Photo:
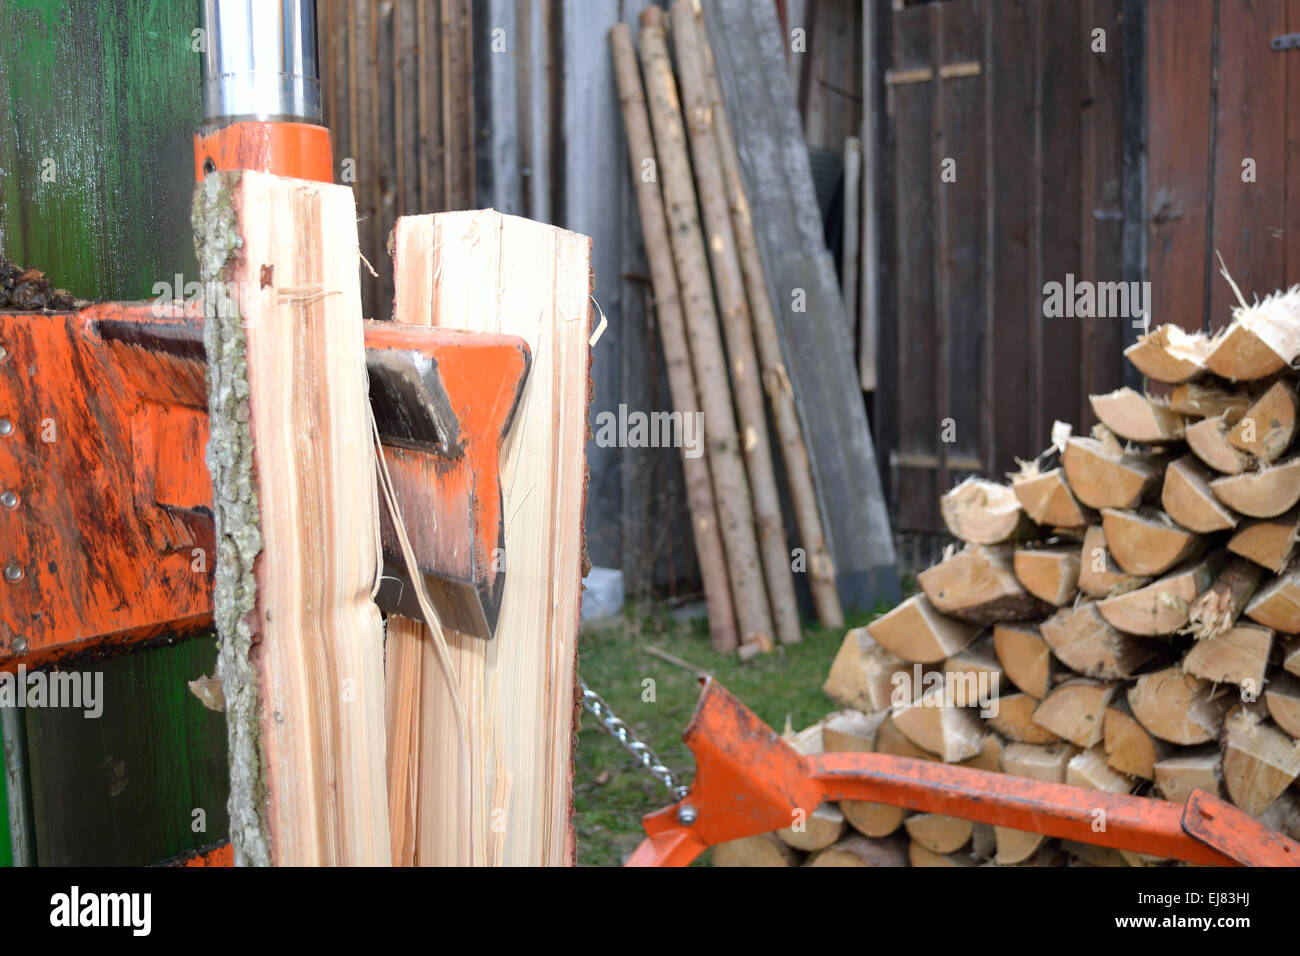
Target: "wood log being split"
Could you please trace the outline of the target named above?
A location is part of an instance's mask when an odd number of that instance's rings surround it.
[[[629,28],[620,23],[611,30],[613,59],[628,141],[628,153],[655,298],[656,323],[659,328],[673,409],[688,417],[699,412],[699,402],[670,244],[662,194],[657,181],[641,176],[642,163],[655,155],[643,87]],[[691,454],[683,447],[681,457],[693,535],[705,595],[711,644],[721,654],[738,647],[734,609],[724,550],[707,458]]]
[[[1245,616],[1256,623],[1283,633],[1295,633],[1300,630],[1300,566],[1293,564],[1278,577],[1259,590],[1245,609]]]
[[[1154,642],[1117,631],[1099,613],[1095,602],[1087,601],[1061,610],[1039,626],[1043,639],[1061,661],[1079,674],[1102,679],[1119,679],[1129,677],[1158,653],[1158,647]]]
[[[985,731],[979,717],[970,709],[946,704],[943,688],[935,688],[925,693],[914,703],[896,708],[892,714],[892,721],[896,728],[918,747],[938,755],[942,761],[951,763],[968,759],[979,753]]]
[[[1059,739],[1056,734],[1034,721],[1034,714],[1041,700],[1026,694],[1008,694],[997,699],[996,712],[989,717],[987,723],[999,733],[1016,743],[1045,744],[1053,742]]]
[[[1223,416],[1210,417],[1187,427],[1185,437],[1188,446],[1198,458],[1216,472],[1232,475],[1239,474],[1246,470],[1252,462],[1251,456],[1233,447],[1228,438],[1230,428]]]
[[[814,855],[805,865],[813,867],[899,867],[907,865],[906,840],[900,838],[872,840],[856,835],[851,835],[832,846]]]
[[[1181,566],[1146,586],[1099,601],[1097,607],[1102,616],[1116,629],[1131,634],[1147,636],[1173,634],[1187,624],[1192,603],[1212,582],[1223,562],[1221,553],[1214,552],[1198,562]]]
[[[1019,474],[1011,476],[1013,489],[1026,515],[1035,523],[1049,527],[1075,527],[1089,524],[1094,516],[1093,512],[1081,506],[1066,481],[1065,474],[1060,467],[1039,473],[1035,467],[1031,466]]]
[[[875,750],[875,739],[880,726],[888,716],[888,710],[882,710],[868,715],[855,710],[845,710],[828,716],[822,723],[822,747],[824,752],[871,752]]]
[[[888,836],[898,830],[904,821],[905,812],[903,808],[889,804],[866,801],[845,800],[840,802],[841,811],[848,822],[858,833],[871,838],[880,838]]]
[[[1290,673],[1279,673],[1270,680],[1264,694],[1264,698],[1269,714],[1278,726],[1293,738],[1300,739],[1300,680]]]
[[[1128,691],[1128,703],[1133,716],[1153,735],[1171,743],[1187,746],[1208,742],[1216,737],[1222,727],[1225,714],[1233,701],[1227,690],[1183,672],[1178,666],[1142,675]]]
[[[1223,416],[1228,423],[1235,423],[1253,403],[1254,399],[1250,392],[1241,388],[1227,387],[1212,380],[1207,382],[1190,381],[1174,388],[1170,396],[1170,408],[1174,411],[1189,417],[1204,418]]]
[[[776,832],[780,840],[793,848],[807,852],[820,850],[833,844],[839,840],[845,829],[845,819],[839,807],[833,803],[824,803],[808,812],[807,808],[801,808],[798,815],[789,826]]]
[[[940,510],[947,527],[954,537],[971,544],[991,545],[1031,536],[1035,533],[1033,524],[1025,514],[1015,490],[1010,486],[971,476],[943,495],[940,500]]]
[[[1163,400],[1144,395],[1130,388],[1125,387],[1103,395],[1090,395],[1089,400],[1094,413],[1100,421],[1116,435],[1129,441],[1153,444],[1164,444],[1181,440],[1185,429],[1185,420]]]
[[[1172,520],[1193,532],[1210,533],[1234,528],[1239,518],[1216,498],[1209,484],[1217,476],[1204,467],[1195,457],[1189,455],[1172,462],[1166,469],[1161,498],[1162,506]]]
[[[1020,582],[1029,593],[1053,606],[1059,607],[1072,601],[1077,594],[1080,568],[1080,548],[1076,545],[1055,545],[1039,548],[1017,548],[1013,562],[1015,573]]]
[[[686,134],[670,64],[661,11],[653,7],[646,11],[640,34],[640,54],[673,253],[701,405],[708,417],[706,449],[729,573],[740,641],[745,644],[772,642],[774,633],[754,519],[754,511],[725,359],[705,246],[697,211],[697,198],[687,151]]]
[[[1011,546],[1001,545],[992,546],[970,545],[945,560],[919,573],[918,581],[931,604],[940,612],[963,620],[981,624],[1029,619],[1042,614],[1047,608],[1041,601],[1026,591],[1014,573]]]
[[[1030,626],[1003,624],[994,627],[993,636],[995,652],[1005,674],[1012,684],[1031,697],[1037,699],[1045,697],[1052,685],[1054,668],[1053,657],[1047,644],[1037,629]]]
[[[967,646],[979,632],[980,628],[940,614],[923,595],[914,595],[889,612],[867,625],[868,632],[882,647],[905,660],[922,663],[936,663]]]
[[[1081,679],[1068,681],[1051,691],[1035,709],[1033,721],[1056,735],[1082,748],[1091,747],[1103,741],[1105,713],[1117,691],[1117,684]]]
[[[974,824],[970,821],[961,818],[931,813],[919,813],[908,817],[904,822],[905,829],[913,842],[936,854],[943,855],[953,853],[970,843]]]
[[[1204,361],[1205,368],[1228,381],[1256,380],[1276,373],[1287,367],[1300,353],[1300,289],[1293,287],[1285,292],[1279,291],[1254,304],[1234,307],[1234,321],[1213,340]]]
[[[1258,565],[1239,557],[1233,557],[1226,564],[1209,588],[1192,603],[1189,613],[1189,624],[1185,630],[1199,640],[1207,640],[1225,633],[1233,626],[1257,588],[1263,572]]]
[[[1274,462],[1289,448],[1297,433],[1297,397],[1293,384],[1280,378],[1256,400],[1227,435],[1227,440],[1234,448],[1252,455],[1262,462]]]
[[[1214,683],[1232,683],[1255,696],[1263,687],[1275,633],[1269,628],[1246,624],[1240,624],[1208,640],[1199,641],[1184,657],[1182,666],[1187,673]]]
[[[1154,576],[1162,574],[1181,561],[1205,549],[1205,539],[1178,525],[1163,512],[1156,509],[1145,509],[1139,512],[1106,508],[1101,511],[1103,528],[1109,552],[1124,571],[1137,576]]]
[[[1070,785],[1117,794],[1126,794],[1132,791],[1134,782],[1131,778],[1108,766],[1106,752],[1098,745],[1082,751],[1071,758],[1067,766],[1065,782]]]
[[[1109,508],[1132,509],[1159,491],[1166,460],[1149,454],[1125,453],[1116,445],[1093,438],[1077,437],[1068,440],[1062,461],[1069,487],[1078,501],[1094,509]]]
[[[349,188],[247,172],[211,174],[199,185],[194,204],[196,246],[213,311],[205,326],[211,432],[209,451],[218,541],[214,617],[221,640],[218,671],[224,691],[230,752],[232,846],[236,863],[251,865],[387,865],[391,860],[387,791],[382,622],[370,595],[381,565],[375,454],[370,432],[360,293],[355,203]]]
[[[1156,785],[1164,799],[1178,803],[1185,803],[1193,790],[1201,789],[1217,797],[1223,797],[1222,778],[1222,758],[1217,745],[1208,744],[1203,746],[1180,751],[1157,762],[1154,769]]]
[[[893,678],[896,673],[911,674],[912,664],[880,646],[865,627],[849,630],[832,664],[823,692],[841,706],[867,712],[878,711],[891,706],[895,688]]]
[[[1132,715],[1125,698],[1117,696],[1105,714],[1103,745],[1108,765],[1119,773],[1148,780],[1154,779],[1155,764],[1170,753],[1169,746],[1151,735]]]
[[[1124,354],[1143,375],[1163,383],[1174,384],[1185,382],[1202,373],[1211,346],[1209,340],[1199,333],[1188,333],[1176,325],[1166,324],[1145,335],[1139,336],[1137,343],[1125,349]]]
[[[1211,487],[1217,497],[1230,508],[1246,516],[1260,518],[1275,517],[1289,510],[1300,501],[1300,456],[1294,456],[1276,465],[1264,467],[1260,470],[1222,477],[1211,482]]]
[[[1222,744],[1224,785],[1231,801],[1249,814],[1259,817],[1300,775],[1300,743],[1270,724],[1261,705],[1239,706],[1226,720]]]
[[[1084,535],[1081,551],[1078,584],[1079,590],[1090,597],[1103,598],[1133,590],[1148,583],[1148,578],[1131,575],[1123,571],[1114,560],[1107,547],[1103,528],[1099,523],[1088,527]]]
[[[800,854],[772,833],[765,833],[719,844],[712,849],[712,865],[719,867],[791,867],[799,865]]]
[[[1230,551],[1252,561],[1261,567],[1276,574],[1282,573],[1294,554],[1296,540],[1300,535],[1300,508],[1294,508],[1282,515],[1272,518],[1251,520],[1243,524],[1226,545]]]

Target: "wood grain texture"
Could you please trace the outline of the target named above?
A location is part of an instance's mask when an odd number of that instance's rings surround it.
[[[468,711],[469,748],[463,751],[446,682],[430,642],[421,641],[419,727],[411,742],[417,751],[409,860],[417,864],[569,865],[575,857],[571,822],[573,741],[586,465],[584,453],[589,395],[591,308],[590,238],[488,210],[401,218],[392,232],[398,315],[427,317],[434,326],[518,334],[530,343],[532,365],[501,460],[507,576],[496,637],[488,641],[447,631],[452,663]]]

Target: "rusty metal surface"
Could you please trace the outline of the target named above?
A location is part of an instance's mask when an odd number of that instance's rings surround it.
[[[1269,828],[1240,809],[1202,790],[1194,790],[1188,798],[1182,819],[1183,829],[1198,841],[1216,849],[1245,866],[1300,866],[1300,844]]]

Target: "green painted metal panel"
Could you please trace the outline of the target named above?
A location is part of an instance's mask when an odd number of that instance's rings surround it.
[[[192,135],[200,120],[200,70],[194,32],[201,21],[198,0],[0,0],[0,256],[41,269],[72,294],[91,299],[135,299],[153,296],[155,283],[196,278],[189,211],[193,185]],[[28,711],[27,726],[36,845],[39,863],[146,863],[188,852],[225,836],[227,780],[224,719],[202,707],[184,685],[213,669],[214,643],[210,636],[78,667],[104,671],[105,712],[97,721],[63,710]],[[194,810],[206,811],[207,832],[194,832]]]
[[[8,805],[7,791],[2,763],[0,763],[0,867],[12,867],[12,852],[8,829],[9,810]],[[3,727],[0,727],[0,754],[3,754],[4,737],[3,732]]]

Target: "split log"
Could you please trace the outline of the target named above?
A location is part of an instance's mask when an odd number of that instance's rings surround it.
[[[1146,586],[1099,601],[1097,607],[1102,616],[1116,629],[1130,634],[1148,636],[1173,634],[1188,623],[1191,605],[1213,580],[1222,564],[1222,555],[1215,552],[1197,562],[1180,566]]]
[[[1093,438],[1075,437],[1068,440],[1062,462],[1069,487],[1078,501],[1094,509],[1109,508],[1132,509],[1159,491],[1166,461],[1162,458],[1147,454],[1125,453],[1116,445]]]
[[[1177,666],[1143,675],[1128,691],[1127,700],[1133,716],[1153,735],[1168,742],[1186,746],[1204,743],[1215,738],[1222,727],[1225,715],[1232,702],[1226,690],[1184,672]]]
[[[1074,671],[1086,676],[1104,679],[1128,678],[1157,654],[1158,648],[1153,642],[1118,631],[1101,616],[1094,601],[1085,601],[1059,611],[1039,626],[1043,639],[1061,661]]]
[[[996,705],[996,712],[988,718],[987,723],[995,730],[1015,743],[1044,744],[1056,741],[1058,736],[1034,721],[1034,714],[1041,700],[1026,694],[1010,694],[998,698]]]
[[[707,33],[697,27],[709,102],[709,115],[713,120],[734,230],[737,250],[745,284],[764,387],[771,406],[773,428],[778,439],[789,497],[801,542],[808,556],[809,585],[818,619],[824,627],[843,627],[843,615],[836,582],[836,573],[823,528],[807,445],[784,361],[780,334],[769,293],[757,237],[745,190],[738,151],[720,87]]]
[[[697,194],[707,239],[705,243],[723,331],[753,508],[762,565],[776,636],[783,645],[801,641],[801,629],[769,431],[749,299],[737,250],[725,175],[721,163],[714,109],[706,80],[701,44],[702,31],[691,3],[680,0],[671,6],[672,40]],[[828,561],[819,520],[815,525],[822,552],[815,563],[816,587],[834,589],[834,573],[826,574]],[[765,284],[759,281],[761,304],[770,304]],[[842,614],[836,606],[835,616],[842,625]],[[655,11],[646,10],[652,23]]]
[[[1081,551],[1078,584],[1079,590],[1090,597],[1103,598],[1137,589],[1147,583],[1148,579],[1128,574],[1122,570],[1114,560],[1107,547],[1103,528],[1099,523],[1088,527],[1084,535]]]
[[[1001,756],[1007,744],[1005,740],[996,732],[986,732],[981,742],[979,753],[972,757],[959,762],[960,766],[992,772],[999,772]]]
[[[1171,518],[1181,526],[1198,533],[1211,533],[1232,528],[1237,524],[1238,517],[1216,498],[1209,484],[1216,477],[1193,456],[1187,455],[1171,463],[1166,470],[1161,498],[1162,506]]]
[[[882,648],[870,635],[866,627],[848,631],[832,665],[822,691],[839,705],[866,712],[879,711],[892,705],[895,690],[894,675],[900,673],[911,674],[912,664]]]
[[[808,852],[820,850],[833,844],[842,836],[846,824],[842,813],[836,804],[827,802],[807,813],[806,808],[801,808],[789,827],[776,831],[778,839],[795,849]]]
[[[969,853],[937,854],[917,842],[913,841],[908,846],[908,856],[910,867],[972,867],[976,865]]]
[[[958,539],[971,544],[991,545],[1030,536],[1034,533],[1034,524],[1026,517],[1015,489],[1009,486],[972,476],[964,480],[942,496],[940,500],[940,510],[948,530]]]
[[[1192,603],[1189,612],[1189,623],[1186,630],[1198,640],[1207,640],[1225,633],[1233,626],[1258,586],[1263,571],[1255,564],[1240,557],[1233,557],[1226,564],[1209,588]]]
[[[918,574],[918,581],[930,603],[941,613],[966,621],[980,624],[1031,619],[1044,613],[1046,606],[1023,587],[1014,572],[1010,545],[969,545],[960,551]]]
[[[1080,567],[1080,551],[1077,545],[1073,546],[1054,545],[1040,548],[1017,548],[1013,562],[1016,577],[1029,593],[1053,606],[1059,607],[1072,601],[1077,593]]]
[[[1244,615],[1256,623],[1283,633],[1295,633],[1300,631],[1300,565],[1292,564],[1278,577],[1260,589],[1245,609]]]
[[[995,861],[998,866],[1010,866],[1025,863],[1044,847],[1047,837],[1043,834],[997,826],[995,830],[997,850]]]
[[[904,821],[905,812],[903,808],[889,804],[866,801],[842,800],[839,805],[846,820],[859,833],[870,838],[883,838],[897,831]]]
[[[1049,744],[1033,744],[1021,742],[1010,744],[1002,754],[1001,771],[1011,775],[1047,782],[1065,783],[1068,763],[1080,749],[1071,744],[1060,742]]]
[[[695,416],[701,411],[669,239],[668,226],[658,181],[641,176],[642,163],[655,155],[643,87],[630,32],[624,23],[611,29],[611,48],[628,142],[628,153],[655,300],[655,314],[661,340],[673,408],[684,416]],[[739,645],[727,566],[707,458],[690,454],[683,446],[681,457],[693,536],[706,601],[711,645],[716,652],[727,653]]]
[[[1120,773],[1148,780],[1154,779],[1155,764],[1170,752],[1168,745],[1152,736],[1132,715],[1125,698],[1117,696],[1105,713],[1103,745],[1108,765]]]
[[[765,833],[719,844],[712,849],[712,865],[718,867],[791,867],[799,865],[799,853],[772,833]]]
[[[1245,414],[1255,399],[1250,392],[1243,389],[1216,384],[1212,380],[1208,382],[1189,381],[1176,386],[1170,396],[1170,407],[1173,411],[1190,417],[1201,418],[1224,416],[1228,423],[1236,422]]]
[[[1174,384],[1185,382],[1202,373],[1211,346],[1209,340],[1201,333],[1188,333],[1178,326],[1166,324],[1145,335],[1139,335],[1137,343],[1125,349],[1124,354],[1142,374],[1159,382]]]
[[[451,328],[521,336],[530,345],[531,365],[499,463],[506,554],[510,563],[495,637],[490,641],[452,631],[445,634],[452,672],[470,710],[468,741],[460,739],[447,674],[442,670],[430,627],[422,636],[421,724],[414,738],[418,750],[417,858],[421,865],[572,865],[572,749],[579,621],[591,351],[591,239],[555,227],[485,210],[399,218],[391,234],[396,313]]]
[[[891,719],[895,727],[916,746],[939,756],[942,761],[951,763],[969,759],[980,752],[984,729],[979,717],[968,708],[948,705],[943,688],[935,688],[925,693],[915,702],[894,709]]]
[[[1128,867],[1129,863],[1119,851],[1112,848],[1091,844],[1063,840],[1061,844],[1062,850],[1070,856],[1070,866],[1103,867]]]
[[[1297,396],[1293,385],[1285,379],[1279,379],[1258,398],[1227,435],[1227,440],[1234,448],[1252,455],[1262,462],[1274,462],[1289,448],[1297,434]]]
[[[1281,655],[1283,668],[1289,673],[1300,676],[1300,638],[1291,635],[1285,644]]]
[[[983,708],[1000,693],[1003,677],[1001,665],[994,651],[992,635],[988,635],[948,658],[943,665],[945,691],[954,706]]]
[[[205,326],[211,433],[208,451],[218,546],[214,616],[221,643],[217,670],[224,690],[230,757],[230,827],[234,860],[240,865],[387,865],[391,858],[387,793],[383,625],[370,596],[381,566],[375,450],[371,438],[359,283],[356,208],[350,188],[245,172],[209,174],[198,188],[193,207],[197,249],[211,312]]]
[[[1268,721],[1259,705],[1239,707],[1226,719],[1222,744],[1224,784],[1230,799],[1235,805],[1253,816],[1260,816],[1300,775],[1300,742],[1275,727]]]
[[[889,714],[886,709],[868,715],[855,710],[844,710],[828,716],[822,723],[822,744],[823,752],[871,752],[875,750],[875,739],[880,726]]]
[[[1089,396],[1090,405],[1098,420],[1118,436],[1129,441],[1153,444],[1165,444],[1183,439],[1185,419],[1171,408],[1167,401],[1144,395],[1126,386],[1110,393]]]
[[[933,853],[943,855],[954,853],[970,842],[974,825],[971,821],[956,817],[932,813],[919,813],[908,817],[904,822],[904,826],[911,840]]]
[[[1243,515],[1260,518],[1275,517],[1288,511],[1300,501],[1300,456],[1294,456],[1276,465],[1264,467],[1257,471],[1222,477],[1211,482],[1211,489],[1222,502]]]
[[[1054,668],[1053,657],[1047,644],[1037,629],[1031,626],[1002,624],[994,627],[993,636],[995,652],[1005,674],[1012,684],[1032,698],[1040,699],[1046,695],[1052,686]]]
[[[1294,288],[1277,292],[1254,304],[1235,307],[1233,311],[1234,321],[1213,340],[1204,361],[1205,369],[1231,381],[1254,380],[1274,374],[1286,368],[1300,353],[1300,290]]]
[[[1198,642],[1184,657],[1182,666],[1187,673],[1215,683],[1232,683],[1255,696],[1263,688],[1275,632],[1268,628],[1242,623],[1211,639]]]
[[[1230,539],[1227,546],[1230,551],[1252,561],[1261,567],[1276,574],[1280,574],[1290,562],[1300,533],[1300,508],[1294,508],[1284,514],[1273,518],[1253,519],[1245,523]]]
[[[1117,771],[1108,765],[1106,753],[1102,747],[1097,746],[1079,752],[1068,762],[1065,782],[1070,785],[1117,794],[1129,794],[1135,784],[1131,778]]]
[[[1293,738],[1300,739],[1300,680],[1290,673],[1279,673],[1270,680],[1264,694],[1264,700],[1270,716],[1279,727]]]
[[[924,595],[914,595],[887,613],[866,626],[869,634],[882,647],[905,660],[922,663],[938,663],[969,644],[979,632],[980,628],[945,616],[936,611]]]
[[[907,867],[906,841],[901,839],[870,840],[857,835],[851,835],[832,846],[814,855],[805,865],[812,867]]]
[[[877,731],[876,744],[876,752],[913,759],[942,762],[941,757],[934,752],[920,748],[901,732],[891,716],[882,723]]]
[[[1217,472],[1233,475],[1242,473],[1251,465],[1251,457],[1233,446],[1228,440],[1229,426],[1224,416],[1215,416],[1187,426],[1185,436],[1188,446],[1199,459]]]
[[[1106,508],[1102,510],[1103,529],[1109,552],[1124,571],[1137,576],[1157,576],[1205,548],[1204,539],[1175,523],[1163,512],[1156,509],[1145,509],[1139,512]]]
[[[744,644],[771,642],[774,633],[754,519],[754,514],[725,358],[698,212],[697,197],[687,149],[686,136],[659,10],[650,8],[640,30],[640,52],[670,236],[701,405],[708,417],[706,448],[727,561],[740,641]]]
[[[1164,799],[1177,803],[1185,803],[1193,790],[1199,789],[1218,797],[1222,797],[1222,758],[1217,745],[1209,744],[1197,748],[1181,751],[1157,762],[1154,767],[1156,786]]]
[[[1117,685],[1080,678],[1066,682],[1053,690],[1038,705],[1033,714],[1034,722],[1062,738],[1082,748],[1091,747],[1101,742],[1104,736],[1104,719],[1107,708],[1117,691]]]
[[[1259,817],[1260,822],[1271,829],[1284,834],[1294,840],[1300,841],[1300,796],[1294,788],[1283,792]]]
[[[1094,514],[1089,509],[1082,507],[1067,483],[1064,471],[1059,467],[1040,473],[1032,466],[1027,470],[1011,477],[1012,487],[1025,513],[1031,521],[1049,527],[1075,527],[1088,524]]]

